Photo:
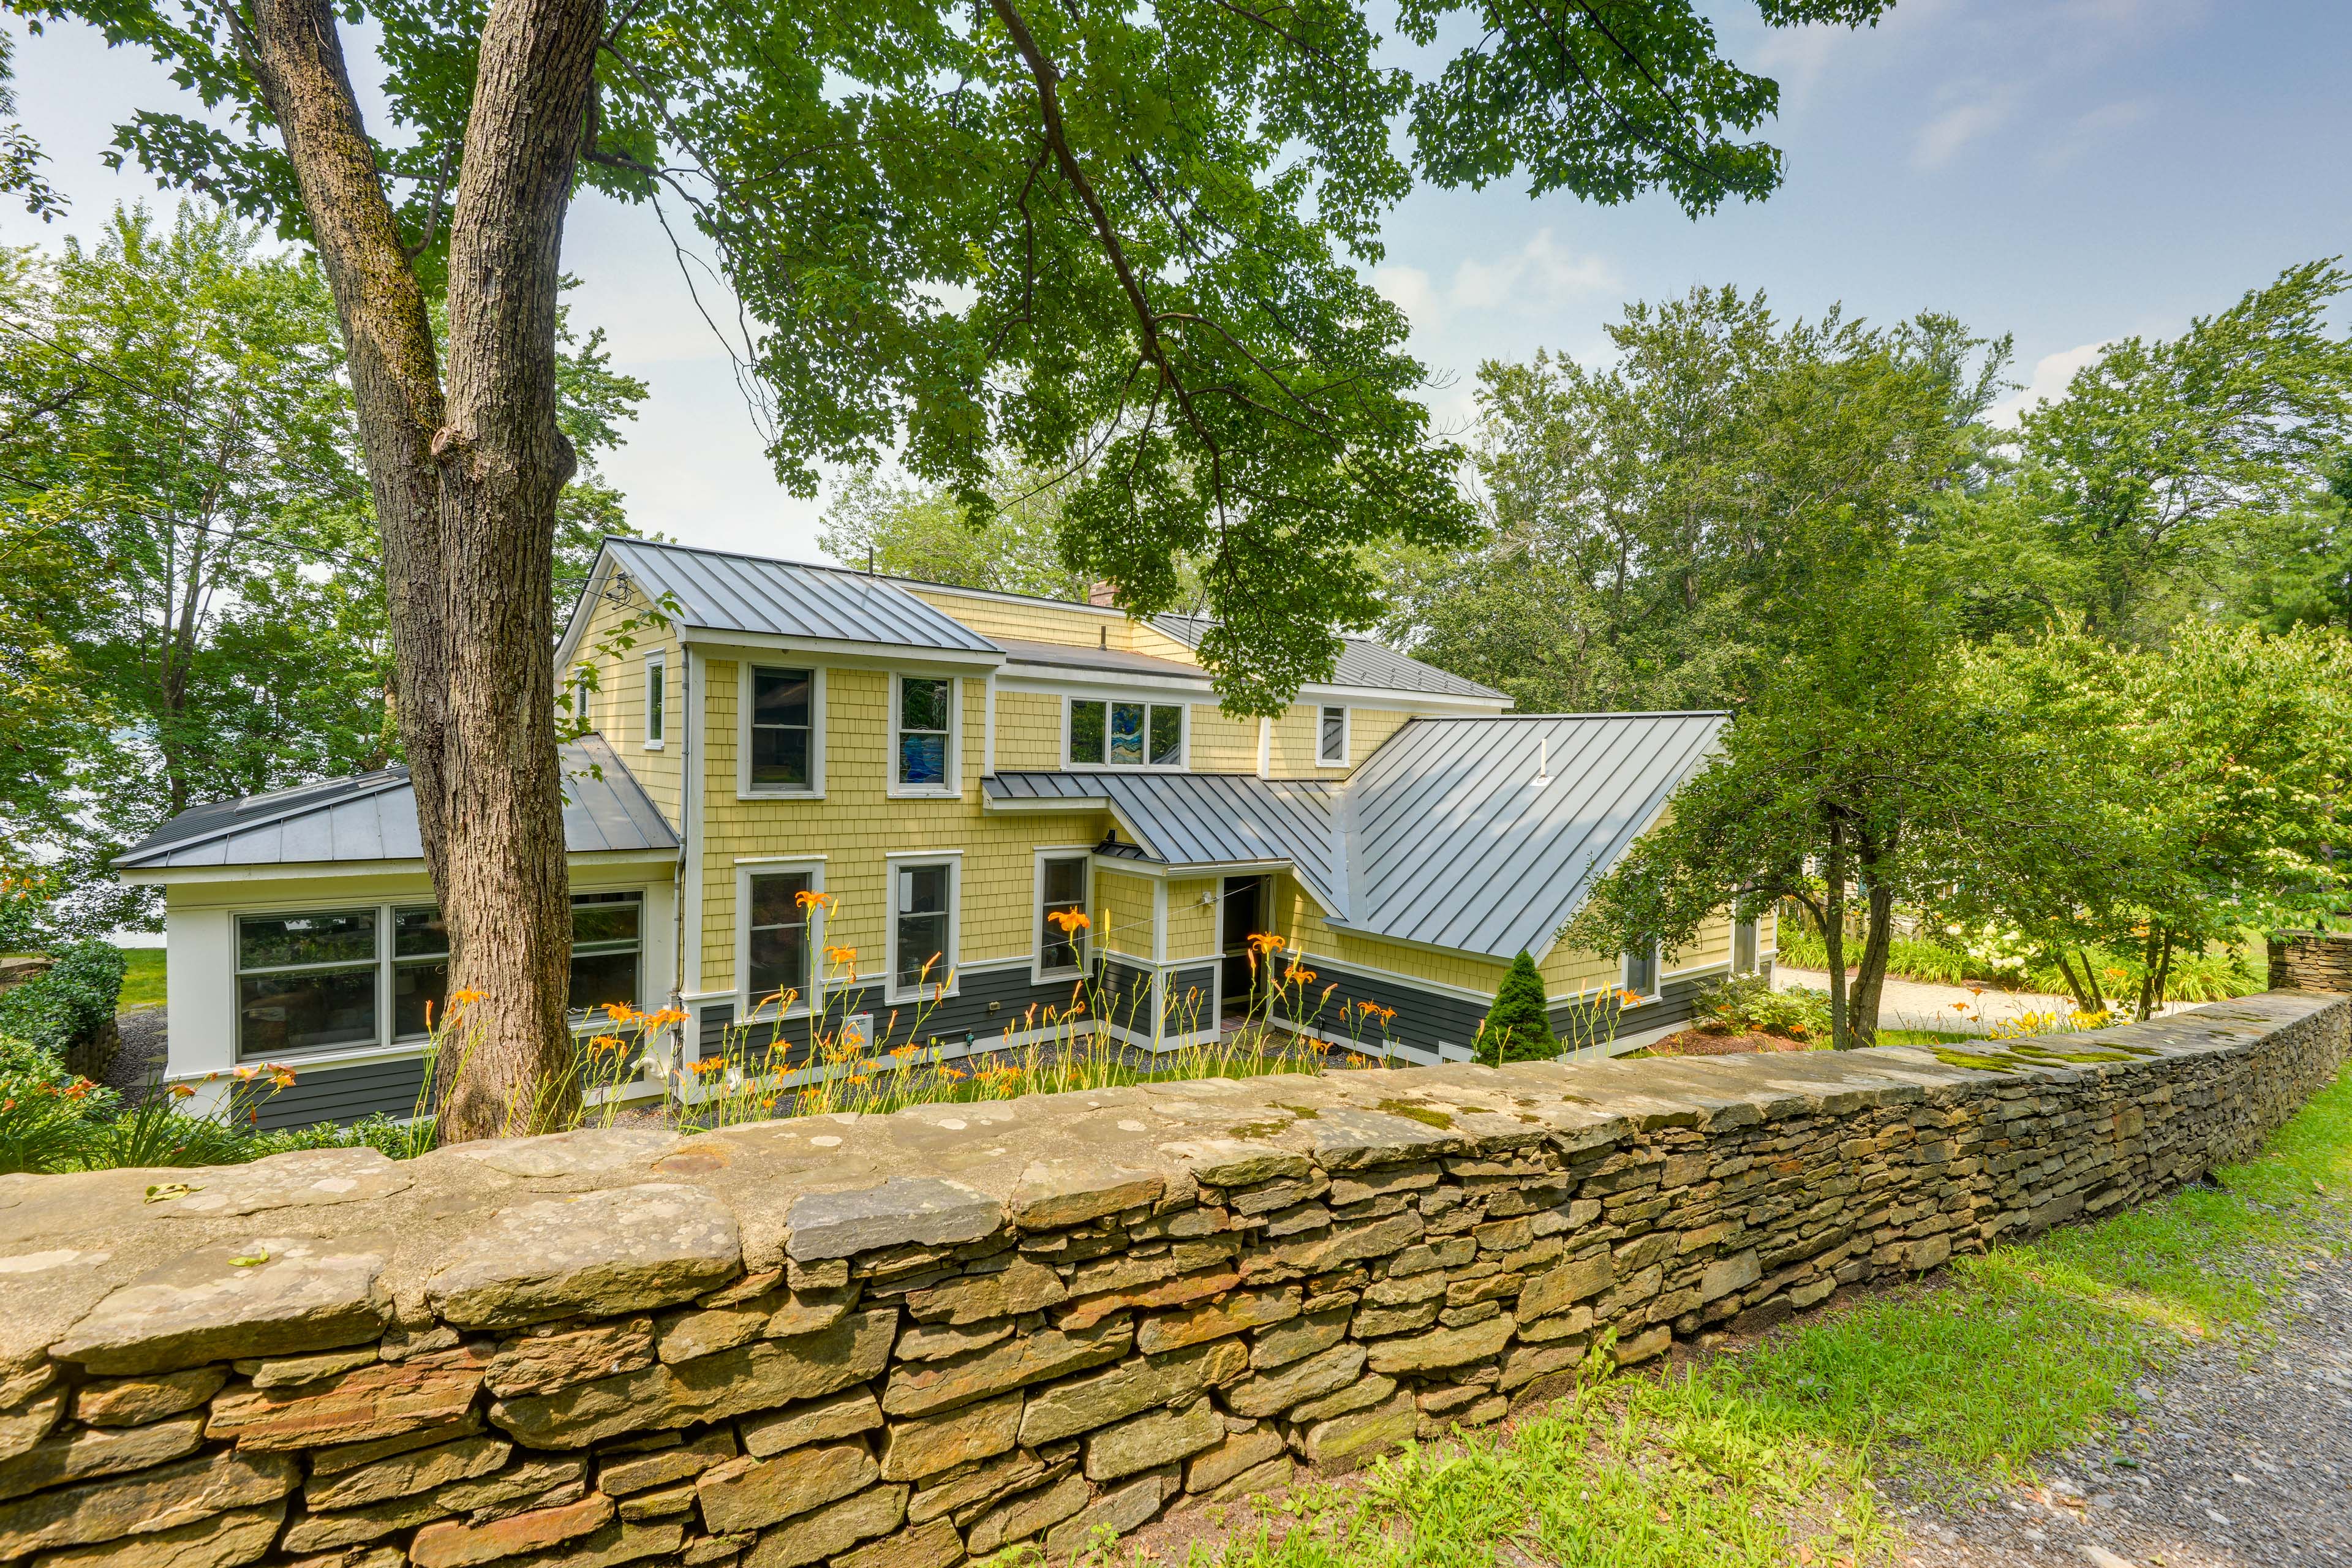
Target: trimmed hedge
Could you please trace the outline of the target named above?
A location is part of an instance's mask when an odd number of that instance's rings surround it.
[[[111,1029],[128,962],[122,951],[106,941],[90,940],[68,944],[53,952],[50,970],[0,994],[0,1034],[7,1034],[64,1060],[76,1050],[101,1040]]]

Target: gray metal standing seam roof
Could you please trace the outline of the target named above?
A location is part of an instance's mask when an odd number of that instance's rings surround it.
[[[178,868],[309,864],[419,859],[423,854],[410,776],[404,766],[362,775],[204,805],[181,814],[115,859],[117,869],[130,871]],[[603,738],[591,735],[558,747],[565,795],[563,818],[568,853],[676,849],[679,841],[667,820]]]
[[[1349,903],[1341,922],[1374,934],[1506,958],[1523,949],[1540,953],[1604,873],[1654,818],[1675,787],[1706,758],[1728,716],[1700,712],[1414,719],[1371,755],[1349,781],[1343,811]],[[1549,781],[1535,785],[1540,765]]]
[[[1339,898],[1333,813],[1342,786],[1335,783],[1261,779],[1250,774],[1212,773],[1008,772],[983,778],[983,791],[990,801],[1053,801],[1109,808],[1118,814],[1154,859],[1173,867],[1286,861],[1318,900],[1329,909]]]
[[[1343,783],[1268,780],[1236,774],[1010,773],[982,780],[989,801],[1053,800],[1114,809],[1152,859],[1174,867],[1286,860],[1337,927],[1384,937],[1500,958],[1545,951],[1598,879],[1654,819],[1675,787],[1706,759],[1727,716],[1701,712],[1412,719]]]
[[[653,600],[674,595],[682,624],[694,628],[993,655],[996,646],[889,579],[850,570],[609,536],[603,549]]]
[[[1341,650],[1329,684],[1435,695],[1507,701],[1508,695],[1418,660],[1376,639],[1343,634]],[[1207,618],[1166,615],[1152,617],[1151,626],[1195,648],[1213,623]]]

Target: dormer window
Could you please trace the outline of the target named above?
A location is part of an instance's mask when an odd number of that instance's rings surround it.
[[[1161,703],[1072,699],[1069,703],[1066,760],[1073,767],[1146,768],[1182,769],[1185,757],[1186,705],[1181,702]]]
[[[1323,706],[1319,710],[1318,759],[1320,765],[1345,766],[1349,761],[1349,710],[1344,706]]]

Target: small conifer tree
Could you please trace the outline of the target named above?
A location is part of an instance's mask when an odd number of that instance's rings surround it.
[[[1480,1033],[1478,1058],[1489,1065],[1519,1060],[1548,1059],[1558,1056],[1560,1047],[1549,1024],[1545,986],[1531,956],[1524,949],[1517,955],[1501,984]]]

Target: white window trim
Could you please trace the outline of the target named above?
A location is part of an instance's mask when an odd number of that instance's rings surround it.
[[[1654,942],[1652,950],[1652,986],[1647,992],[1635,992],[1631,983],[1631,952],[1621,954],[1620,990],[1636,995],[1638,1001],[1624,1005],[1629,1007],[1656,1001],[1661,995],[1664,977],[1661,947]]]
[[[1346,767],[1349,765],[1352,753],[1352,706],[1337,703],[1319,703],[1313,709],[1316,740],[1317,766],[1321,767]],[[1337,707],[1341,714],[1341,744],[1339,755],[1336,758],[1326,756],[1322,751],[1323,725],[1326,710]]]
[[[754,876],[804,873],[811,877],[810,891],[821,894],[824,891],[825,858],[822,856],[737,861],[736,869],[733,993],[736,1020],[738,1024],[806,1017],[824,961],[823,910],[812,910],[808,923],[810,981],[798,1003],[785,1011],[765,1005],[755,1012],[749,983],[751,881]]]
[[[962,682],[960,678],[894,672],[888,681],[889,723],[886,771],[887,796],[892,799],[960,799],[961,795],[961,730]],[[903,720],[902,683],[908,679],[945,679],[949,687],[949,721],[946,749],[946,768],[950,783],[945,785],[908,785],[898,779]]]
[[[656,649],[646,654],[645,661],[645,708],[641,720],[641,744],[643,751],[655,752],[665,750],[670,707],[667,689],[667,649]],[[655,710],[655,693],[657,689],[662,693],[659,707],[662,721],[662,734],[656,735],[652,732]]]
[[[1044,867],[1046,859],[1076,858],[1083,862],[1082,907],[1091,915],[1093,889],[1091,845],[1041,847],[1034,850],[1032,907],[1033,940],[1030,959],[1031,984],[1040,985],[1055,981],[1084,975],[1088,970],[1091,928],[1080,933],[1076,941],[1081,960],[1076,967],[1049,970],[1042,966],[1046,930],[1044,903]]]
[[[737,746],[737,796],[739,800],[782,801],[822,800],[825,798],[826,669],[823,665],[745,658],[738,659]],[[751,780],[753,668],[809,668],[811,679],[810,713],[810,784],[804,789],[753,785]]]
[[[1191,771],[1190,755],[1192,702],[1180,699],[1171,702],[1149,696],[1066,696],[1061,705],[1061,771],[1075,773],[1144,773],[1166,774]],[[1104,702],[1108,725],[1108,705],[1116,702],[1139,702],[1147,708],[1144,739],[1147,761],[1139,764],[1088,763],[1070,760],[1073,704],[1078,701]],[[1155,764],[1149,761],[1150,707],[1176,707],[1181,714],[1179,760],[1175,764]]]
[[[884,995],[886,1005],[911,1004],[929,999],[936,989],[942,997],[960,995],[961,971],[960,957],[961,894],[964,887],[961,849],[894,852],[886,855],[886,910]],[[944,865],[949,868],[948,931],[945,945],[946,974],[943,990],[938,981],[910,988],[900,988],[898,978],[898,869],[925,865]]]
[[[1728,970],[1732,974],[1761,973],[1765,955],[1762,940],[1762,920],[1760,916],[1743,921],[1735,918],[1732,923]],[[1751,951],[1748,968],[1744,970],[1739,967],[1739,934],[1743,927],[1751,932]]]

